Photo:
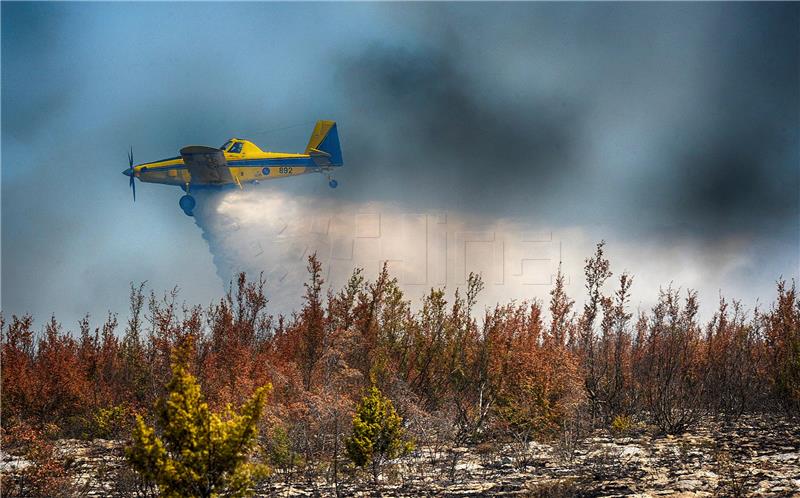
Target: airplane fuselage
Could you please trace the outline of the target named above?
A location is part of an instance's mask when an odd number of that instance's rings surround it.
[[[265,152],[257,155],[250,155],[246,158],[241,154],[224,154],[232,176],[242,184],[323,171],[314,162],[310,155]],[[182,186],[190,184],[191,188],[218,187],[227,185],[236,186],[236,181],[212,184],[193,182],[189,171],[181,157],[174,157],[134,166],[134,176],[143,182]]]

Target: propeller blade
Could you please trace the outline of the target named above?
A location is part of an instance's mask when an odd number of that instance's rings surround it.
[[[131,146],[128,152],[129,169],[124,172],[123,173],[129,176],[130,180],[129,181],[129,186],[131,187],[133,195],[133,201],[135,202],[136,198],[135,185],[134,173],[133,164],[134,164],[132,146]]]

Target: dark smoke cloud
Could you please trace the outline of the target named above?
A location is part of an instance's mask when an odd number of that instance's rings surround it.
[[[674,204],[676,217],[697,217],[700,224],[717,229],[750,228],[760,225],[768,226],[798,219],[798,197],[800,193],[800,22],[797,4],[787,8],[751,9],[747,20],[741,18],[730,24],[717,23],[712,50],[718,57],[709,61],[704,90],[705,104],[690,115],[685,127],[673,135],[677,140],[671,157],[675,166],[675,180],[670,194],[682,202]]]
[[[383,11],[407,23],[420,39],[404,44],[373,43],[342,57],[339,78],[354,116],[348,148],[350,161],[391,184],[396,195],[431,200],[459,209],[544,216],[574,223],[625,223],[646,231],[679,230],[702,236],[775,229],[798,217],[800,98],[800,7],[796,4],[772,5],[580,5],[481,5],[436,5],[412,10],[388,5]],[[624,173],[634,179],[626,185],[611,159],[591,150],[590,141],[618,142],[614,125],[640,115],[639,141],[623,142],[622,150],[641,149],[639,161]],[[526,79],[514,78],[521,66],[532,67]]]
[[[520,184],[530,186],[525,196],[545,192],[559,176],[576,174],[570,153],[576,148],[574,127],[579,113],[577,104],[546,100],[520,101],[504,93],[486,94],[483,87],[488,84],[462,64],[470,55],[461,51],[457,42],[444,46],[413,49],[375,44],[345,63],[343,71],[353,86],[361,115],[381,124],[380,133],[393,137],[385,146],[359,161],[381,164],[399,170],[421,188],[429,186],[441,191],[443,186],[456,193],[455,204],[478,201],[483,205],[499,200],[508,205],[503,193],[518,194]]]

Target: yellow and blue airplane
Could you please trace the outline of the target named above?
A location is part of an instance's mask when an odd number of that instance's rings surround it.
[[[343,165],[342,155],[336,123],[332,121],[322,120],[316,123],[304,153],[300,154],[263,151],[251,141],[237,138],[230,139],[220,148],[204,146],[186,146],[180,150],[180,156],[134,165],[132,150],[128,154],[129,168],[122,173],[130,177],[130,184],[135,202],[135,177],[144,182],[179,186],[187,193],[179,199],[179,205],[187,215],[192,216],[196,202],[191,192],[197,189],[235,187],[243,188],[244,184],[256,184],[260,181],[312,173],[321,173],[327,175],[331,189],[339,185],[333,177],[333,171]]]

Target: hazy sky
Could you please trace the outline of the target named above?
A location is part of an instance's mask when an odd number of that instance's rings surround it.
[[[721,280],[747,302],[771,300],[770,284],[780,276],[797,277],[800,255],[800,4],[701,3],[409,4],[157,3],[2,3],[2,309],[5,314],[32,312],[40,323],[53,312],[70,325],[84,312],[125,311],[128,283],[146,280],[157,291],[178,285],[188,303],[207,303],[224,289],[201,231],[177,206],[178,188],[138,183],[135,205],[122,172],[129,144],[138,163],[173,156],[187,143],[219,145],[232,136],[245,136],[269,150],[302,151],[312,124],[266,133],[270,130],[327,118],[338,121],[346,165],[338,177],[341,188],[330,192],[322,178],[286,184],[298,194],[360,202],[383,202],[486,218],[512,218],[533,225],[578,228],[593,238],[628,248],[624,254],[655,265],[653,248],[690,247],[685,256],[710,271],[731,253],[747,262]],[[659,268],[658,275],[682,275],[679,265]]]

